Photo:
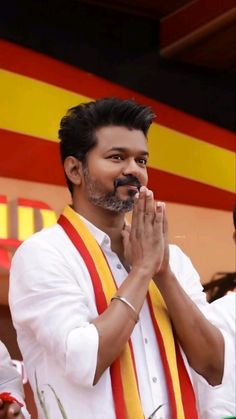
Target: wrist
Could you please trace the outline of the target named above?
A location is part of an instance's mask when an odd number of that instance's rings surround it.
[[[137,279],[139,278],[142,282],[148,281],[147,282],[149,283],[151,280],[153,276],[153,271],[151,271],[149,266],[139,265],[134,266],[133,264],[131,271],[133,276]]]
[[[171,279],[172,280],[174,275],[170,267],[170,265],[164,268],[166,269],[161,269],[154,275],[153,279],[155,283],[161,283],[162,281],[166,281],[165,282],[169,279]]]

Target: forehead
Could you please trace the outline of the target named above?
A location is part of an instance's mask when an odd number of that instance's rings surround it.
[[[141,130],[134,129],[130,129],[125,127],[119,126],[106,126],[96,130],[97,145],[95,148],[99,149],[100,151],[105,152],[110,149],[118,148],[122,148],[136,152],[147,152],[147,140],[145,136]]]

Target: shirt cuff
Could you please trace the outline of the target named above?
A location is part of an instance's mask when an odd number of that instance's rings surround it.
[[[98,332],[96,328],[93,324],[89,324],[88,326],[77,328],[70,332],[67,341],[66,364],[66,375],[70,377],[73,381],[84,387],[93,387],[94,378],[96,370],[97,364],[98,347],[99,343],[99,337]]]
[[[236,380],[234,372],[235,370],[235,363],[234,366],[232,360],[236,359],[235,358],[235,353],[234,340],[225,330],[224,332],[221,328],[221,332],[224,338],[225,347],[224,354],[224,370],[223,374],[222,381],[219,385],[213,386],[208,383],[203,377],[192,370],[194,375],[196,375],[198,383],[202,386],[206,388],[211,389],[214,393],[214,390],[220,389],[221,387],[226,386],[229,388],[235,388],[235,382]]]

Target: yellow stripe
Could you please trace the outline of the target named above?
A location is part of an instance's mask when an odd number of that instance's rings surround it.
[[[122,381],[124,389],[124,393],[125,403],[127,407],[127,419],[143,419],[143,413],[137,388],[136,379],[134,370],[133,366],[133,362],[128,344],[126,344],[123,352],[120,357],[120,361]]]
[[[1,219],[0,226],[0,237],[1,239],[5,239],[8,238],[8,221],[7,208],[7,204],[3,203],[0,203],[0,221]]]
[[[41,209],[39,210],[42,217],[42,227],[45,228],[49,227],[55,224],[57,220],[57,214],[53,210],[47,209]]]
[[[150,155],[149,162],[149,166],[155,168],[177,175],[181,176],[231,192],[235,192],[235,154],[232,152],[217,146],[205,142],[183,134],[160,125],[153,124],[150,129],[149,142],[149,149]]]
[[[71,207],[67,206],[64,211],[63,214],[71,223],[74,227],[79,233],[81,237],[89,251],[92,256],[95,265],[100,277],[104,278],[103,290],[107,300],[108,304],[116,292],[116,288],[109,269],[107,263],[104,262],[104,256],[101,249],[92,235],[75,211],[73,211]],[[96,255],[96,258],[93,256]]]
[[[24,240],[29,237],[33,234],[35,230],[34,227],[34,212],[33,208],[29,207],[18,206],[18,239],[23,241]]]
[[[112,275],[100,247],[94,238],[80,218],[68,205],[64,210],[63,214],[71,223],[79,233],[93,259],[101,281],[107,304],[109,304],[112,297],[115,293],[116,289]],[[127,409],[128,419],[143,419],[143,414],[137,389],[136,380],[129,348],[127,343],[120,359],[122,381],[124,388],[124,395]]]
[[[178,371],[177,366],[176,354],[174,340],[171,325],[166,306],[162,297],[159,291],[155,285],[152,280],[149,287],[152,304],[156,308],[154,311],[155,318],[159,327],[163,340],[166,355],[171,374],[175,397],[177,409],[177,415],[178,419],[183,419],[185,418],[182,401],[181,394]]]
[[[0,70],[0,89],[1,93],[0,112],[0,128],[22,133],[49,140],[56,141],[58,137],[58,132],[59,122],[61,118],[66,112],[68,108],[77,105],[78,103],[90,100],[83,96],[49,84],[8,71]]]
[[[59,122],[61,118],[66,112],[68,108],[91,99],[86,97],[46,83],[4,70],[0,70],[0,89],[1,93],[0,114],[0,128],[21,133],[48,140],[57,141]],[[153,123],[149,134],[150,154],[149,166],[155,168],[231,192],[235,192],[235,156],[232,152],[168,128]]]

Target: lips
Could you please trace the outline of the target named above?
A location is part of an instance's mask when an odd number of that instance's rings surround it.
[[[138,185],[126,184],[128,185],[124,185],[122,186],[127,186],[127,188],[137,191],[139,191],[140,187],[136,186]]]
[[[138,179],[133,177],[128,177],[124,179],[116,179],[114,183],[115,187],[115,189],[122,186],[126,186],[130,189],[136,190],[136,191],[140,189],[141,187],[141,185]]]

